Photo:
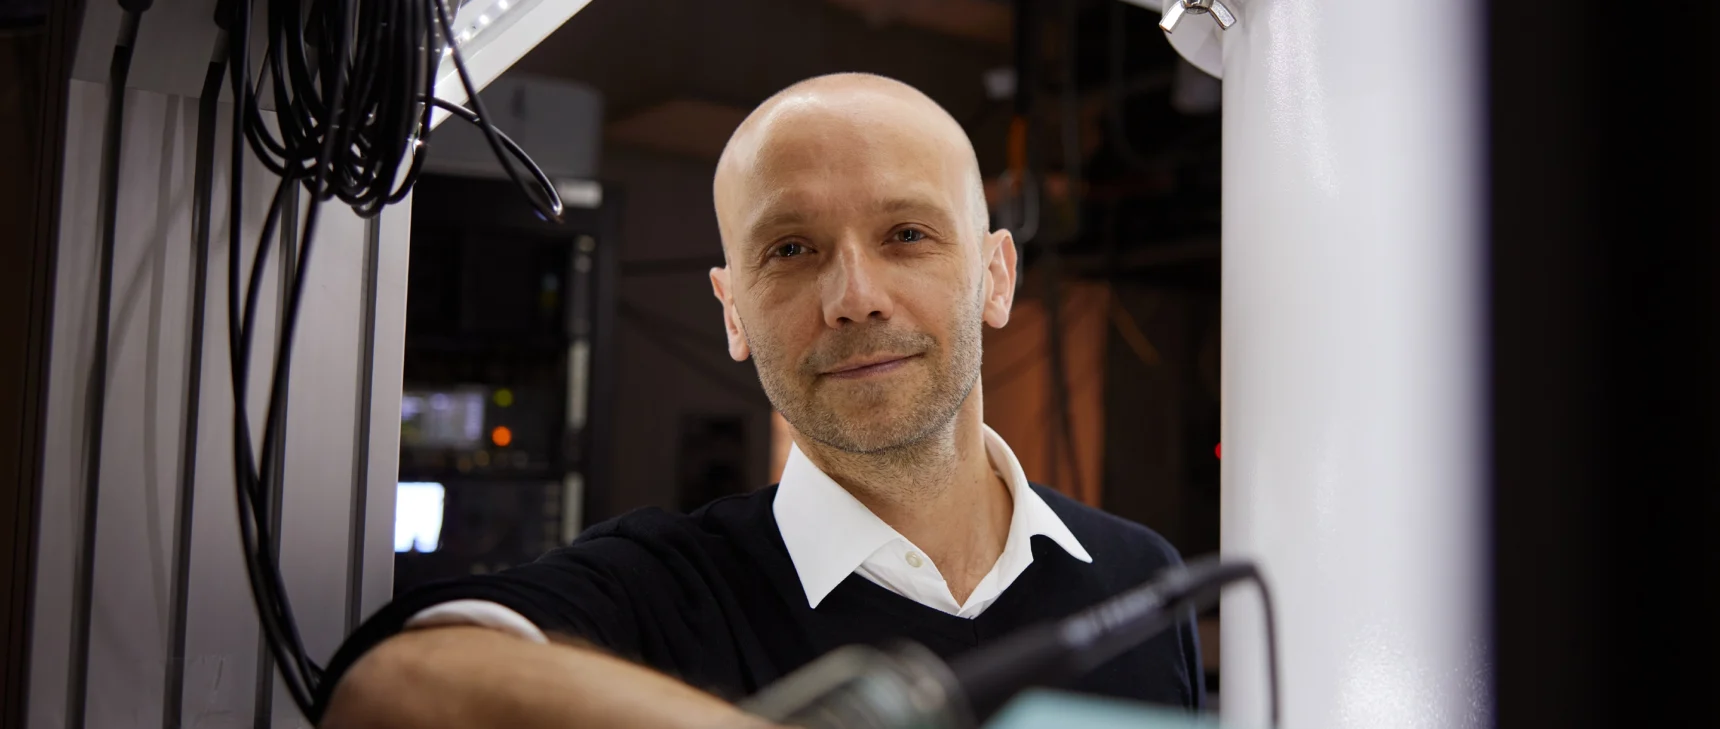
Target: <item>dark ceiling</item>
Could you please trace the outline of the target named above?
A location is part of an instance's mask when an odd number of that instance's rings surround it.
[[[1004,171],[1013,100],[988,98],[983,78],[988,71],[1014,69],[1013,3],[997,0],[595,0],[517,64],[520,71],[580,81],[604,95],[607,142],[713,160],[723,141],[748,110],[781,88],[813,75],[842,71],[876,72],[912,84],[939,102],[967,128],[988,177]],[[1170,101],[1178,60],[1156,26],[1158,15],[1115,0],[1069,0],[1078,16],[1073,37],[1077,99],[1070,105],[1064,95],[1070,7],[1059,1],[1038,0],[1032,25],[1038,50],[1032,67],[1034,96],[1030,141],[1032,169],[1054,178],[1063,172],[1064,126],[1073,118],[1079,132],[1084,184],[1079,231],[1068,250],[1104,255],[1097,268],[1173,268],[1188,260],[1215,261],[1218,218],[1218,115],[1177,112]],[[1131,263],[1117,256],[1154,244],[1161,247]]]

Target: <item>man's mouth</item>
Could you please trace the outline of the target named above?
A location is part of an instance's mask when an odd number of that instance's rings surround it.
[[[852,358],[822,372],[821,376],[843,379],[859,379],[886,374],[899,369],[912,359],[920,355],[877,354]]]

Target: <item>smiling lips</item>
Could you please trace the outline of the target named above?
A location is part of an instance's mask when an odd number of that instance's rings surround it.
[[[820,376],[842,379],[860,379],[882,375],[898,370],[909,361],[920,355],[905,355],[883,354],[855,358],[841,363],[830,370],[823,372]]]

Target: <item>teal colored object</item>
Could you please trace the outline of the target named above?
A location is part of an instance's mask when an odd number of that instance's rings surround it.
[[[985,725],[985,729],[1226,729],[1214,718],[1141,703],[1049,690],[1032,690],[1020,694],[1003,708]]]

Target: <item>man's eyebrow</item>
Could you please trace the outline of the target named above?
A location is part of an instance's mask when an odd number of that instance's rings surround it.
[[[794,208],[780,208],[765,213],[756,218],[748,227],[748,240],[756,240],[778,229],[802,224],[806,222],[808,218],[801,210]]]
[[[918,212],[944,216],[946,212],[943,207],[928,199],[905,197],[898,197],[883,201],[879,206],[880,211],[886,213]]]
[[[747,228],[747,240],[755,244],[778,230],[805,224],[811,217],[798,207],[783,207],[761,213]],[[884,214],[918,213],[936,218],[941,223],[951,217],[949,212],[932,200],[918,197],[895,197],[880,202],[876,209]]]

